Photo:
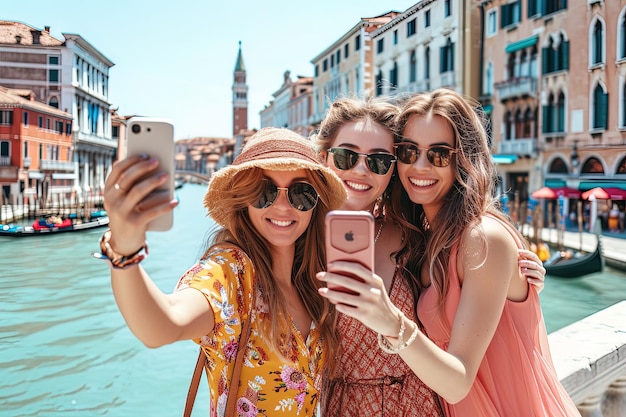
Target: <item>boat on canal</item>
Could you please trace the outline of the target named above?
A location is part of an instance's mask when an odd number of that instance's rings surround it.
[[[48,235],[86,230],[106,226],[109,224],[109,218],[104,210],[94,212],[90,213],[88,221],[81,221],[74,213],[67,218],[52,221],[50,218],[42,218],[35,221],[29,226],[24,226],[12,224],[0,224],[0,236],[21,237]]]

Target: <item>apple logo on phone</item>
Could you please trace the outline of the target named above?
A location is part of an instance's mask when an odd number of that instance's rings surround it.
[[[345,233],[345,240],[350,242],[354,240],[354,235],[352,231],[349,231]]]

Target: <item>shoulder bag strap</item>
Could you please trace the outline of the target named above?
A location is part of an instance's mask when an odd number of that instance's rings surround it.
[[[203,369],[205,364],[206,358],[205,354],[202,348],[200,348],[199,353],[194,371],[188,392],[185,406],[184,410],[183,417],[191,417],[191,415],[197,392]]]
[[[255,305],[256,292],[253,292],[253,297],[252,308],[247,319],[244,323],[240,337],[240,341],[238,345],[237,357],[236,357],[227,400],[225,416],[234,416],[238,388],[243,359],[250,334],[251,315]],[[190,385],[187,396],[183,417],[191,417],[191,415],[202,374],[206,361],[205,353],[201,347],[198,357]]]

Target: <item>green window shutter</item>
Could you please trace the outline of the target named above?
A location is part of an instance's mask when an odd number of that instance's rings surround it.
[[[443,73],[445,70],[445,61],[444,63],[445,57],[445,47],[440,47],[440,73]]]
[[[562,60],[562,64],[563,68],[560,69],[568,70],[569,68],[569,41],[565,41],[562,45],[562,55],[563,53]]]
[[[449,70],[453,71],[454,69],[455,45],[456,44],[452,43],[450,45],[450,57]]]
[[[549,50],[547,47],[543,47],[541,53],[542,51],[542,74],[548,74],[550,71],[548,66],[548,62]]]
[[[600,100],[599,113],[599,120],[598,127],[600,127],[606,129],[608,128],[608,93],[603,93]]]

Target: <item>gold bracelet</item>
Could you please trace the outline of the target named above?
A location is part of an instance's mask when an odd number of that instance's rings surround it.
[[[125,269],[139,263],[147,257],[148,253],[148,247],[147,242],[135,252],[126,256],[120,254],[113,249],[110,244],[111,234],[111,230],[109,229],[104,232],[99,242],[100,248],[100,252],[95,252],[91,254],[95,258],[109,261],[112,268],[117,269]]]
[[[394,347],[384,336],[379,333],[378,336],[378,344],[380,349],[388,353],[392,354],[396,354],[413,343],[417,336],[419,329],[415,323],[415,328],[406,343],[403,339],[405,329],[406,329],[404,321],[405,316],[403,312],[399,310],[400,330],[398,335],[399,343]]]

